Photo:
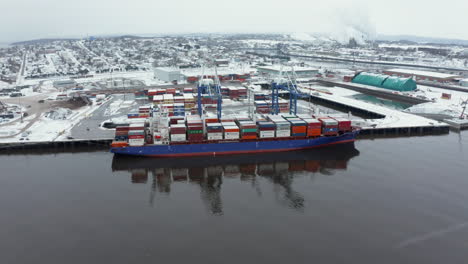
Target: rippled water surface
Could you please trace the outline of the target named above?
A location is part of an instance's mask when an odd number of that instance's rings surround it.
[[[115,157],[105,151],[50,154],[20,154],[0,156],[0,251],[0,263],[468,263],[468,132],[460,134],[390,139],[360,140],[356,144],[311,151],[262,155],[233,156],[216,158],[168,159],[162,160]]]

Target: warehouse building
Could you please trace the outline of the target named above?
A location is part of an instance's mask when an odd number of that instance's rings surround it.
[[[76,81],[71,79],[66,79],[68,80],[58,80],[53,82],[53,86],[58,89],[67,89],[76,87],[77,85]]]
[[[154,68],[154,75],[156,79],[167,82],[179,81],[184,80],[184,78],[179,69],[169,68],[164,67]]]
[[[370,73],[362,72],[354,77],[352,80],[353,83],[362,84],[391,90],[400,91],[411,91],[415,90],[417,86],[415,81],[410,78],[404,78],[394,77],[387,75],[374,74]]]
[[[282,73],[284,75],[292,75],[292,71],[291,67],[284,67],[279,65],[276,65],[272,66],[261,66],[257,68],[257,71],[259,75],[274,77],[278,76]],[[315,77],[319,72],[318,69],[313,68],[301,67],[294,67],[294,71],[299,78]]]
[[[417,70],[399,69],[389,69],[382,72],[384,73],[392,76],[407,77],[409,78],[414,77],[416,81],[427,81],[448,82],[452,82],[457,81],[455,80],[461,77],[457,75],[436,72],[424,71]]]

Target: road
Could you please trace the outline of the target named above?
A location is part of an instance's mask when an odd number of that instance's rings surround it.
[[[113,138],[115,134],[115,130],[110,130],[102,129],[99,127],[101,123],[112,118],[122,117],[123,116],[130,112],[137,110],[138,106],[142,104],[147,104],[147,101],[139,102],[141,101],[135,100],[136,104],[133,104],[129,107],[122,105],[118,112],[109,114],[109,106],[114,102],[119,100],[123,100],[124,96],[122,95],[113,95],[113,98],[92,113],[91,115],[84,119],[71,129],[71,136],[76,139],[104,139]],[[134,100],[133,96],[126,95],[126,100]]]

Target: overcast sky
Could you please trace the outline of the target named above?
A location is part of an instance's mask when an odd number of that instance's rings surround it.
[[[327,0],[320,1],[310,0],[233,0],[229,1],[215,0],[66,0],[2,0],[2,13],[0,17],[0,41],[4,42],[40,38],[80,36],[110,34],[177,33],[202,32],[340,32],[344,26],[349,24],[361,26],[364,31],[395,35],[404,34],[422,36],[468,39],[468,0],[447,0],[443,1],[425,0],[361,0],[357,1]]]

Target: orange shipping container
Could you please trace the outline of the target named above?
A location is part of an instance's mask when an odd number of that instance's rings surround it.
[[[320,136],[321,134],[321,129],[319,128],[316,128],[312,129],[308,129],[307,134],[307,136]]]
[[[296,134],[297,133],[306,133],[306,126],[293,126],[292,129],[292,133]]]
[[[126,142],[112,142],[111,147],[127,147],[128,145],[128,143]]]
[[[205,121],[207,123],[217,123],[220,121],[216,118],[206,118]]]
[[[225,128],[224,131],[227,132],[239,132],[240,130],[238,128],[228,129]]]
[[[243,134],[242,139],[255,139],[258,137],[255,135],[244,135]]]

